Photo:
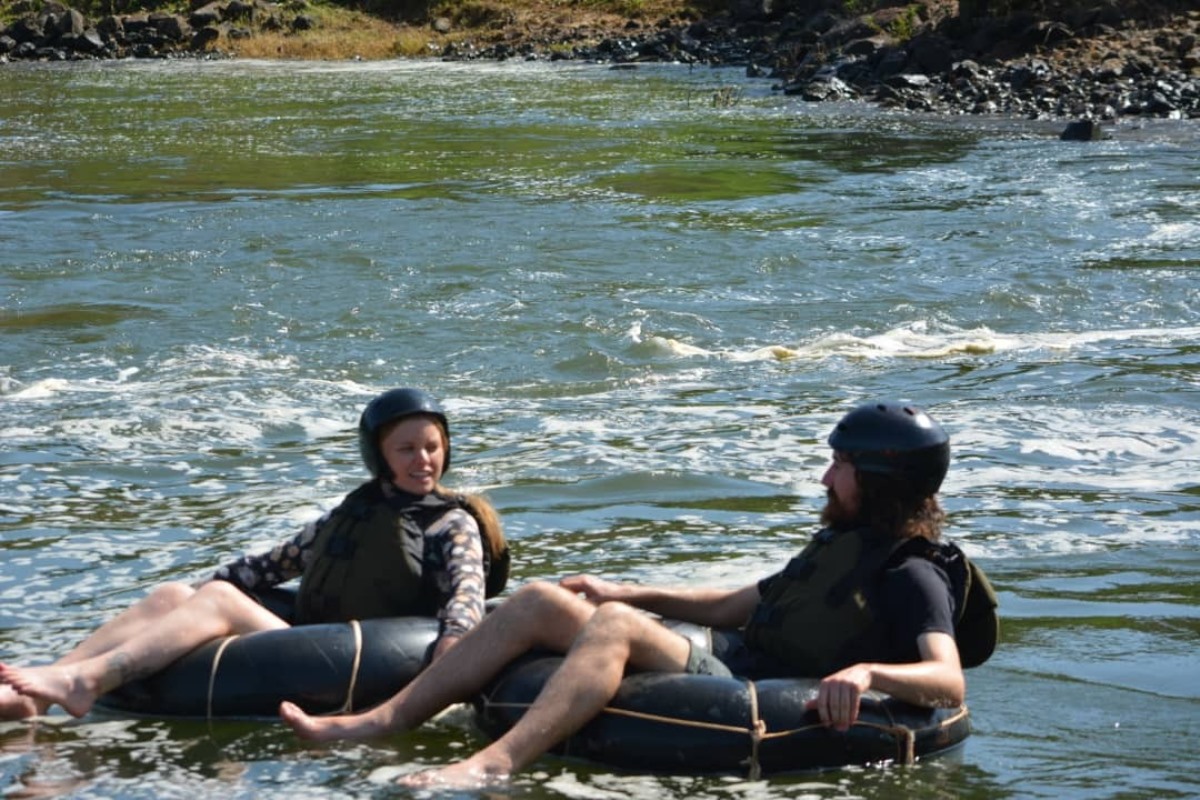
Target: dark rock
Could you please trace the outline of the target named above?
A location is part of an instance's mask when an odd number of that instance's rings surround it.
[[[877,28],[864,18],[856,18],[842,22],[825,32],[820,39],[827,48],[837,48],[855,40],[869,38],[878,34]]]
[[[150,26],[167,40],[179,42],[189,39],[192,32],[187,22],[180,16],[163,12],[154,12],[149,17]]]
[[[840,21],[838,17],[827,11],[816,14],[808,19],[805,24],[805,28],[810,31],[820,34],[824,34],[830,31],[838,25]]]
[[[908,43],[908,51],[909,57],[906,67],[912,71],[917,71],[927,74],[940,74],[949,71],[955,62],[954,49],[950,41],[944,37],[930,34],[916,37]]]
[[[82,35],[87,27],[87,22],[83,14],[74,9],[66,9],[57,16],[55,27],[58,37],[73,38]]]
[[[105,51],[105,43],[99,32],[94,28],[89,28],[79,34],[60,37],[60,43],[67,49],[75,52],[96,55]]]
[[[906,70],[909,60],[909,53],[902,48],[893,46],[881,49],[872,57],[871,62],[876,78],[881,80]]]
[[[27,16],[19,19],[7,28],[7,34],[19,43],[36,43],[45,39],[46,33],[43,21],[38,18]]]
[[[208,26],[196,30],[191,39],[189,46],[192,50],[201,51],[205,50],[219,39],[220,35],[219,27]]]
[[[1066,141],[1093,141],[1105,138],[1104,132],[1100,123],[1089,119],[1072,122],[1061,132],[1059,139]]]
[[[209,2],[193,10],[188,17],[189,24],[194,28],[199,29],[208,26],[214,26],[219,24],[223,20],[222,7],[219,2]]]
[[[1049,75],[1049,70],[1044,62],[1034,61],[1027,64],[1014,66],[1009,72],[1007,78],[1014,91],[1021,92],[1037,84],[1045,82]]]
[[[125,30],[122,18],[115,15],[107,15],[100,20],[97,24],[97,30],[104,38],[111,41],[120,39],[124,36]]]
[[[232,20],[252,20],[255,15],[255,7],[253,3],[242,0],[231,0],[225,8],[225,19]]]

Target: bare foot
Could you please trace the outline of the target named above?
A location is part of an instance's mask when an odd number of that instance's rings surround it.
[[[510,776],[510,771],[502,766],[487,764],[477,764],[475,757],[438,769],[424,771],[403,776],[397,779],[396,783],[411,788],[446,788],[475,789],[482,788],[507,781]]]
[[[21,694],[11,686],[4,684],[0,684],[0,721],[7,721],[31,718],[45,713],[45,708],[34,699]]]
[[[77,671],[72,668],[53,665],[38,667],[17,667],[0,663],[0,681],[36,703],[40,702],[46,705],[58,704],[74,717],[81,717],[89,712],[97,696],[85,683]]]
[[[279,712],[282,719],[300,738],[313,741],[329,741],[339,739],[351,739],[366,738],[382,735],[390,731],[368,714],[326,717],[316,717],[309,715],[293,703],[285,701],[280,704]]]

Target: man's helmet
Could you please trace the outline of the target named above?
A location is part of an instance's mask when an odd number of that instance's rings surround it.
[[[398,388],[387,391],[373,399],[365,408],[360,419],[358,436],[361,456],[369,472],[376,478],[391,478],[390,471],[380,449],[379,432],[384,425],[402,418],[419,414],[432,416],[439,422],[446,436],[446,451],[443,463],[443,475],[449,468],[450,463],[449,428],[447,418],[443,410],[434,398],[422,390],[411,388]]]
[[[858,471],[888,475],[904,483],[919,496],[933,495],[938,491],[948,470],[950,457],[949,437],[935,420],[918,407],[889,402],[874,402],[861,405],[844,416],[836,425],[828,440],[829,445],[836,451],[844,454]]]

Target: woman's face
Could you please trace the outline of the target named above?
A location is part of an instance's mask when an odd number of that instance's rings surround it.
[[[384,435],[380,443],[381,452],[392,474],[392,482],[398,488],[409,493],[422,495],[432,492],[443,472],[446,449],[442,428],[433,418],[419,415],[403,419]]]

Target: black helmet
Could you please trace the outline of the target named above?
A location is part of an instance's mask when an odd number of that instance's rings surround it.
[[[390,477],[390,471],[380,449],[378,435],[381,428],[388,423],[409,416],[422,414],[434,417],[440,424],[446,436],[446,450],[442,470],[443,474],[448,471],[450,463],[449,428],[446,415],[435,399],[423,390],[411,388],[398,388],[387,391],[373,399],[365,408],[360,419],[358,435],[361,455],[368,470],[375,477]]]
[[[937,493],[948,470],[950,454],[948,436],[938,423],[919,407],[889,402],[875,402],[861,405],[844,416],[836,425],[828,440],[829,445],[836,451],[845,454],[858,471],[889,475],[904,481],[920,497]]]

